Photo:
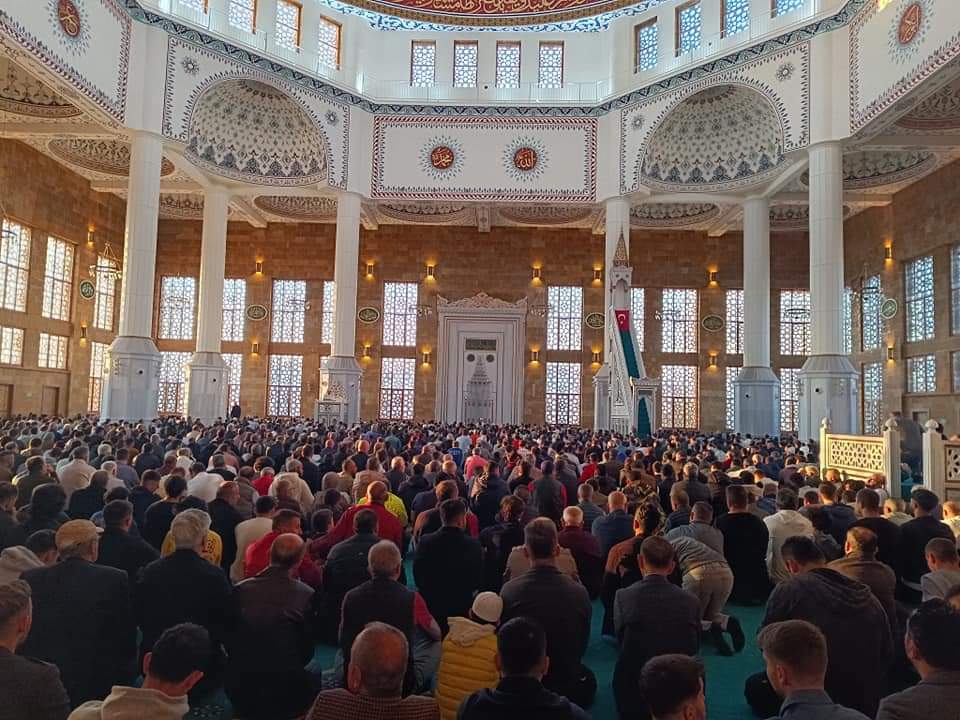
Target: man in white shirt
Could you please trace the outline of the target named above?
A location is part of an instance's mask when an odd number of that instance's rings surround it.
[[[313,504],[314,496],[308,484],[301,478],[302,468],[302,463],[290,457],[285,464],[286,471],[278,474],[268,490],[269,495],[275,498],[277,497],[277,482],[282,479],[288,480],[292,485],[292,498],[299,503],[304,513],[308,513]]]
[[[950,500],[943,503],[942,508],[942,522],[949,526],[960,544],[960,501]]]
[[[244,560],[248,546],[257,541],[272,531],[273,517],[276,511],[277,502],[274,497],[268,495],[259,497],[255,504],[255,517],[241,522],[235,527],[235,534],[237,549],[236,558],[230,568],[230,577],[234,584],[244,580]]]
[[[203,464],[198,462],[191,465],[191,476],[187,484],[187,494],[203,500],[204,502],[209,503],[215,499],[219,488],[224,479],[221,475],[213,473],[209,473],[205,471]]]
[[[74,449],[70,455],[70,461],[57,470],[57,474],[68,500],[74,491],[88,486],[92,475],[96,471],[88,462],[89,452],[86,446],[81,446]]]
[[[118,465],[114,460],[103,461],[100,469],[108,473],[108,478],[106,488],[107,492],[118,487],[126,487],[124,481],[118,477],[117,470]]]
[[[790,574],[784,563],[781,551],[784,542],[790,537],[797,536],[814,537],[814,531],[812,523],[797,511],[798,501],[796,494],[791,490],[783,488],[779,490],[776,497],[777,512],[762,519],[768,530],[769,537],[767,555],[767,561],[768,573],[771,580],[776,583],[789,579]]]

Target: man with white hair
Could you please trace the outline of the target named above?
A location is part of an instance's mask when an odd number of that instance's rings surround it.
[[[190,466],[190,477],[187,483],[187,494],[198,498],[202,500],[206,503],[212,502],[216,497],[218,489],[224,478],[217,474],[206,471],[202,463],[196,462]]]
[[[584,529],[584,518],[583,511],[578,506],[568,506],[563,513],[563,529],[558,535],[558,542],[560,547],[569,550],[575,560],[579,578],[590,594],[591,599],[599,598],[604,572],[604,557],[602,553],[599,540]]]
[[[200,554],[210,525],[210,516],[197,508],[180,511],[174,518],[170,530],[175,548],[173,553],[151,563],[144,568],[135,588],[134,603],[137,619],[143,635],[140,651],[142,655],[150,651],[164,630],[184,622],[195,623],[207,629],[211,639],[211,654],[209,664],[203,669],[204,677],[193,692],[199,697],[220,684],[224,661],[222,643],[231,614],[232,592],[230,584],[222,570],[204,559]]]
[[[123,480],[119,478],[117,470],[118,466],[116,460],[105,460],[99,468],[108,474],[106,489],[108,492],[115,488],[122,487],[127,488]]]
[[[292,484],[291,493],[291,498],[299,503],[303,513],[308,513],[312,507],[313,501],[313,494],[308,483],[302,477],[302,463],[290,457],[285,464],[285,472],[277,474],[267,493],[273,497],[277,497],[277,483],[282,480],[287,480]]]

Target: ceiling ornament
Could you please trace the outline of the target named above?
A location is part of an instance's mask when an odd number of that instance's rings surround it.
[[[128,176],[130,164],[130,145],[126,142],[117,140],[95,139],[54,139],[48,143],[47,148],[52,155],[61,160],[88,170],[109,175]],[[164,157],[161,164],[161,176],[166,176],[175,172],[175,165]]]
[[[0,57],[0,110],[20,115],[48,119],[61,119],[75,117],[81,115],[81,111],[57,93],[8,59]]]
[[[809,204],[782,204],[770,206],[770,225],[771,231],[777,231],[800,230],[805,231],[809,229]],[[850,206],[843,206],[843,215],[845,219],[851,216],[852,210]]]
[[[844,181],[844,188],[852,190],[874,188],[893,184],[915,178],[928,172],[938,162],[935,153],[923,151],[858,151],[845,154],[843,159]]]
[[[775,106],[758,92],[741,86],[721,85],[695,94],[683,101],[667,115],[648,140],[641,166],[641,182],[649,187],[674,191],[696,191],[715,190],[753,184],[771,175],[784,159],[784,134]]]
[[[459,300],[451,301],[442,296],[437,296],[437,305],[449,308],[495,309],[514,309],[526,307],[527,299],[523,298],[515,302],[511,302],[490,296],[486,292],[481,292],[473,296]]]
[[[955,130],[960,129],[960,77],[944,87],[938,90],[915,106],[912,110],[898,120],[895,124],[900,128],[917,131],[932,132]]]
[[[160,217],[166,219],[203,219],[204,201],[203,195],[197,194],[169,193],[162,193],[160,197],[159,208]]]
[[[193,161],[214,174],[257,184],[288,185],[304,185],[327,181],[326,151],[318,125],[294,99],[272,85],[248,79],[222,81],[207,90],[196,100],[189,122],[186,151]]]
[[[378,213],[392,219],[407,222],[423,224],[453,224],[467,221],[472,219],[472,207],[467,205],[444,203],[383,203],[377,206]]]
[[[335,221],[337,213],[337,203],[334,198],[307,196],[260,196],[254,199],[254,205],[261,210],[288,219],[306,222],[314,222]]]
[[[651,203],[637,206],[631,208],[630,215],[631,226],[641,228],[674,228],[692,226],[711,220],[720,214],[720,208],[710,203]]]
[[[445,135],[432,138],[420,149],[420,166],[424,173],[437,180],[447,180],[456,176],[461,172],[464,162],[464,153],[461,145],[455,138]]]
[[[553,205],[520,205],[511,207],[502,207],[497,210],[501,218],[514,223],[522,225],[542,226],[559,225],[581,222],[592,215],[593,209],[589,207],[569,207]]]
[[[549,157],[545,147],[539,140],[531,137],[519,137],[508,143],[503,153],[503,166],[508,175],[516,180],[525,181],[533,180],[543,174],[548,164]]]

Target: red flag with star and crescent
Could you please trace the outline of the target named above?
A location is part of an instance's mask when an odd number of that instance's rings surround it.
[[[630,322],[629,311],[624,309],[617,309],[615,314],[617,325],[619,331],[630,331]]]

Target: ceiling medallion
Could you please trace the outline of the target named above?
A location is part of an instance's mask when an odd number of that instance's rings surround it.
[[[438,145],[431,150],[430,155],[430,162],[432,166],[438,170],[447,170],[452,166],[455,160],[455,153],[450,147],[443,145]]]
[[[915,39],[921,28],[921,24],[923,19],[923,5],[919,2],[913,2],[901,13],[897,31],[897,39],[901,46],[909,45]]]
[[[513,155],[513,162],[515,167],[519,170],[525,172],[532,171],[536,166],[539,158],[536,150],[527,146],[516,149]]]
[[[72,0],[58,0],[57,9],[57,15],[59,24],[64,33],[71,38],[78,38],[83,28],[82,20],[78,9]]]
[[[420,168],[426,175],[436,180],[448,180],[458,175],[462,168],[465,156],[461,144],[453,137],[442,135],[431,138],[426,144],[422,146],[419,154]]]

